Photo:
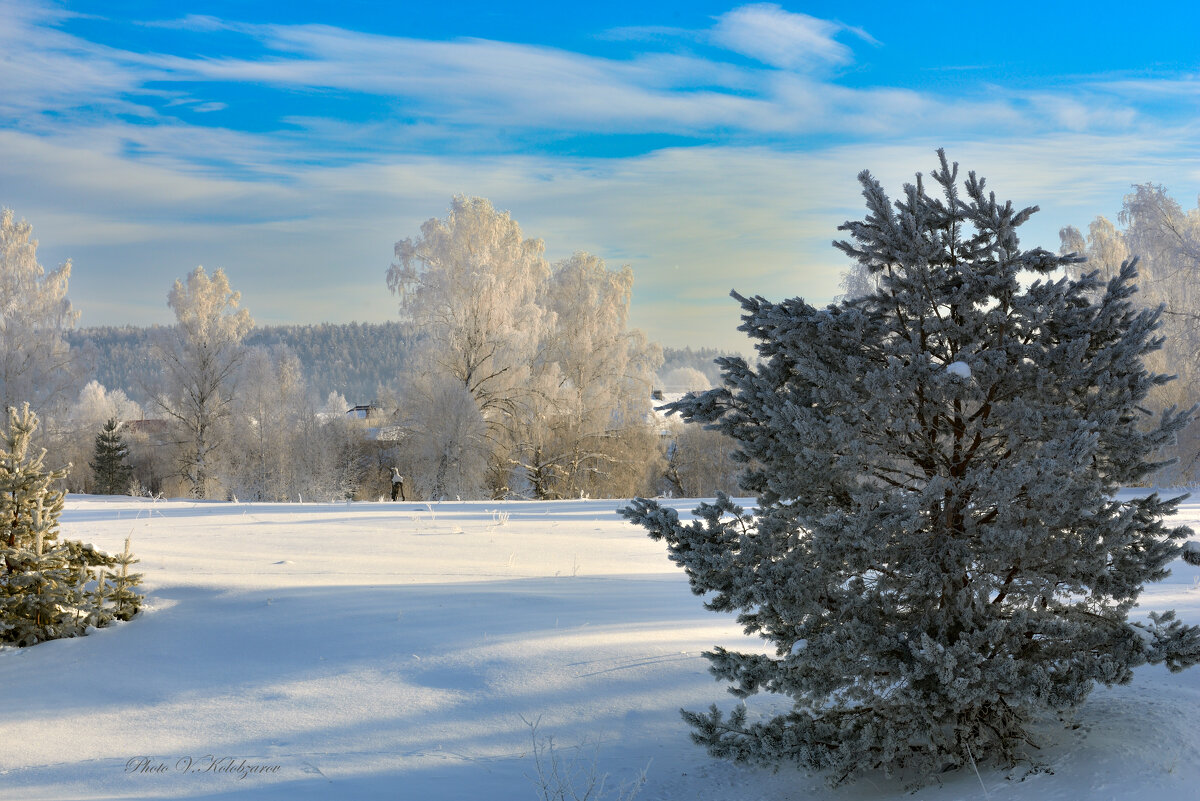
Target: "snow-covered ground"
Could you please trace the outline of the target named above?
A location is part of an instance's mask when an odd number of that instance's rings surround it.
[[[141,617],[80,639],[0,651],[0,799],[54,800],[115,798],[478,800],[537,799],[529,722],[578,768],[595,767],[614,787],[646,769],[646,782],[637,798],[679,801],[987,799],[1192,801],[1200,791],[1200,669],[1173,675],[1160,667],[1142,668],[1130,686],[1095,690],[1072,732],[1046,729],[1039,772],[994,770],[947,775],[941,784],[909,794],[902,780],[873,775],[838,791],[787,768],[776,773],[714,761],[691,742],[677,709],[735,703],[709,675],[700,652],[712,646],[757,647],[730,618],[706,611],[659,544],[618,517],[614,501],[260,505],[149,501],[71,496],[62,533],[116,551],[130,534],[149,597]],[[1200,570],[1177,562],[1168,582],[1148,588],[1145,609],[1176,608],[1187,622],[1200,622]],[[1200,505],[1188,505],[1179,516],[1185,522],[1200,520]]]

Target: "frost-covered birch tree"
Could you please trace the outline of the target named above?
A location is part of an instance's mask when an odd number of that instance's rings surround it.
[[[1016,230],[1037,210],[999,202],[972,172],[963,183],[941,152],[932,195],[920,175],[894,204],[869,172],[860,174],[868,215],[841,227],[849,236],[835,246],[878,278],[878,290],[820,310],[797,298],[778,302],[735,294],[744,309],[742,330],[755,340],[760,362],[724,357],[725,386],[673,404],[674,411],[730,435],[739,442],[744,489],[758,495],[759,508],[751,514],[721,496],[688,523],[652,500],[636,500],[624,513],[666,545],[710,610],[736,612],[741,623],[770,642],[773,653],[743,653],[719,647],[707,654],[712,670],[741,699],[766,691],[790,697],[791,708],[779,714],[751,715],[751,707],[685,713],[697,740],[716,756],[767,764],[792,761],[841,783],[862,771],[909,767],[925,775],[987,759],[1007,762],[1024,753],[1032,721],[1080,706],[1096,683],[1122,684],[1145,662],[1182,670],[1200,659],[1200,632],[1168,614],[1130,617],[1145,583],[1164,578],[1189,531],[1163,524],[1178,502],[1154,494],[1118,500],[1117,488],[1141,483],[1157,467],[1152,456],[1186,424],[1190,413],[1171,410],[1151,418],[1142,405],[1149,391],[1170,379],[1147,371],[1142,361],[1158,347],[1159,313],[1133,306],[1135,265],[1128,261],[1104,284],[1093,274],[1056,280],[1051,275],[1077,258],[1020,248]]]
[[[629,266],[610,271],[603,260],[581,251],[555,265],[542,300],[554,323],[546,331],[534,369],[538,397],[530,399],[517,457],[525,468],[537,498],[577,497],[581,495],[630,495],[645,486],[657,454],[648,422],[655,369],[661,364],[661,350],[647,342],[641,331],[627,327],[634,274]]]
[[[15,222],[13,210],[3,209],[0,213],[0,411],[26,403],[44,412],[51,401],[61,400],[76,383],[71,367],[71,353],[64,336],[79,317],[66,296],[71,269],[69,260],[48,274],[36,259],[37,240],[32,238],[32,226],[26,221]]]
[[[415,376],[407,377],[400,416],[410,452],[425,454],[428,491],[435,495],[476,486],[479,461],[467,453],[481,448],[487,468],[486,487],[493,495],[530,494],[540,498],[629,495],[649,485],[657,469],[658,447],[648,422],[650,390],[662,351],[627,323],[634,274],[628,266],[611,271],[599,257],[581,251],[549,268],[541,240],[525,239],[517,223],[481,198],[456,197],[446,219],[425,222],[420,238],[398,242],[388,277],[389,287],[400,295],[402,315],[425,335],[413,360]],[[462,394],[445,384],[454,381],[474,404],[474,415],[461,406]],[[450,412],[460,424],[448,429],[437,415]]]
[[[401,314],[425,335],[414,357],[415,369],[431,387],[448,378],[459,383],[472,399],[487,429],[489,467],[493,492],[505,492],[510,467],[505,445],[514,422],[549,319],[538,298],[549,273],[542,241],[525,238],[520,227],[507,212],[496,211],[486,198],[455,196],[446,219],[431,219],[422,225],[420,237],[396,242],[395,261],[387,272],[388,287],[399,295]]]
[[[298,356],[287,345],[249,347],[240,367],[237,394],[231,405],[229,457],[222,460],[222,484],[238,499],[258,501],[328,500],[345,498],[354,489],[355,457],[347,441],[344,417],[348,405],[345,399],[331,392],[331,414],[319,414],[312,401],[308,383]]]
[[[1116,274],[1122,262],[1132,254],[1138,255],[1139,292],[1134,301],[1143,308],[1163,307],[1162,328],[1163,348],[1146,360],[1152,369],[1177,375],[1179,380],[1155,389],[1147,400],[1151,407],[1188,406],[1200,401],[1195,387],[1200,375],[1200,208],[1186,209],[1168,195],[1164,187],[1142,183],[1127,194],[1117,220],[1121,228],[1101,215],[1089,224],[1086,236],[1072,226],[1060,230],[1062,252],[1074,252],[1087,256],[1086,262],[1067,268],[1073,276],[1099,269],[1102,279]],[[1200,427],[1193,422],[1170,453],[1178,457],[1178,463],[1165,470],[1158,480],[1180,483],[1195,480],[1200,459]]]
[[[475,400],[461,382],[447,375],[417,375],[404,385],[396,429],[400,430],[401,468],[413,497],[437,499],[478,497],[488,489],[489,468],[488,457],[495,454],[496,440],[490,440],[488,428]]]
[[[224,443],[237,369],[247,352],[242,341],[253,326],[249,311],[239,308],[240,293],[233,291],[223,270],[217,269],[210,278],[201,267],[197,267],[182,280],[177,280],[168,295],[168,304],[175,313],[177,324],[156,342],[155,350],[163,370],[164,388],[156,397],[158,406],[172,421],[175,434],[177,468],[195,498],[208,498],[214,460]]]
[[[700,424],[670,420],[667,429],[669,439],[665,449],[665,463],[662,473],[661,491],[680,498],[704,498],[714,496],[717,492],[736,493],[742,466],[734,458],[736,443],[721,432],[708,429]]]
[[[313,438],[315,413],[309,401],[307,388],[298,358],[284,346],[248,348],[239,372],[238,392],[232,403],[232,433],[227,483],[231,492],[240,499],[259,501],[292,501],[309,490],[305,474],[317,472],[319,467],[304,451],[305,437]]]

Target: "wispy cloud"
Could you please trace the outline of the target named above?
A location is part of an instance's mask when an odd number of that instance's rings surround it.
[[[740,7],[721,15],[711,33],[712,42],[776,68],[807,71],[817,68],[846,65],[853,61],[853,52],[848,46],[835,39],[842,32],[850,32],[868,41],[875,41],[863,30],[850,28],[839,23],[785,10],[773,3],[759,3]]]
[[[102,142],[54,141],[15,132],[0,133],[0,148],[12,157],[0,164],[0,186],[36,187],[8,204],[33,221],[48,263],[74,258],[73,284],[89,321],[166,320],[165,293],[171,281],[199,263],[225,267],[260,320],[391,319],[396,309],[382,282],[395,240],[414,235],[425,218],[443,215],[453,193],[481,194],[512,213],[529,235],[545,238],[552,260],[582,248],[635,268],[637,283],[632,320],[661,342],[738,345],[737,307],[725,298],[731,288],[823,302],[833,295],[846,261],[830,247],[838,224],[862,214],[856,172],[869,167],[891,191],[935,165],[933,147],[948,143],[951,157],[986,176],[1002,198],[1044,207],[1025,231],[1024,242],[1054,247],[1060,225],[1085,225],[1097,212],[1115,213],[1121,195],[1132,182],[1200,174],[1200,155],[1181,160],[1173,146],[1148,146],[1136,137],[1101,137],[1071,134],[1005,143],[993,141],[842,145],[811,153],[786,153],[767,147],[691,147],[620,159],[500,156],[449,159],[430,156],[388,156],[369,163],[298,168],[276,181],[226,179],[168,162],[149,163],[122,155],[118,129],[110,129]],[[122,300],[111,311],[98,304],[113,276],[124,275]],[[270,141],[213,143],[213,147],[264,149]],[[1177,145],[1200,154],[1195,135]],[[708,298],[701,314],[696,298]]]
[[[143,27],[200,32],[237,31],[250,33],[262,27],[254,25],[225,20],[211,15],[197,14],[188,14],[181,18],[162,20],[136,20],[133,24]]]
[[[601,57],[545,46],[477,39],[438,41],[365,33],[324,25],[247,24],[203,16],[153,23],[212,35],[212,52],[201,57],[152,52],[134,53],[94,44],[55,29],[56,18],[34,15],[0,26],[0,42],[11,50],[8,90],[0,101],[0,115],[48,130],[79,124],[79,117],[136,116],[152,121],[170,109],[188,105],[195,112],[239,111],[234,102],[222,96],[220,86],[251,86],[289,93],[293,107],[304,104],[298,93],[375,98],[372,120],[349,135],[356,145],[403,153],[432,140],[440,151],[453,142],[475,153],[483,142],[494,151],[518,152],[529,143],[529,132],[569,135],[669,135],[695,137],[702,142],[772,143],[786,137],[793,146],[804,146],[806,137],[894,138],[939,129],[949,136],[969,136],[986,132],[1041,133],[1061,127],[1083,131],[1097,125],[1129,128],[1138,122],[1128,100],[1093,88],[1090,98],[1078,99],[1070,90],[1040,93],[1038,103],[985,89],[950,97],[889,86],[847,87],[826,76],[826,68],[851,63],[854,53],[839,35],[870,42],[870,35],[842,24],[784,10],[770,3],[739,7],[717,18],[711,30],[691,32],[694,37],[761,62],[760,67],[723,59],[720,50],[703,55],[687,50],[635,50],[623,58]],[[341,129],[316,114],[290,112],[276,120],[282,137],[299,124],[327,138]],[[250,37],[262,50],[254,57],[226,55],[222,37]],[[346,147],[349,141],[307,136],[304,159],[323,147],[331,154]]]
[[[1136,98],[1150,96],[1155,98],[1172,99],[1193,99],[1200,95],[1200,75],[1189,74],[1177,76],[1152,78],[1148,77],[1139,77],[1112,78],[1088,81],[1088,85],[1099,91],[1130,98]]]
[[[0,66],[5,89],[0,95],[0,119],[21,120],[49,111],[58,112],[70,111],[94,99],[120,112],[140,114],[143,109],[121,97],[137,90],[151,77],[122,63],[122,53],[61,32],[53,27],[70,17],[54,7],[35,4],[4,4],[0,18],[0,49],[6,54]]]
[[[201,15],[148,23],[194,34],[202,55],[120,49],[71,33],[70,17],[55,7],[16,3],[17,13],[0,15],[3,91],[0,95],[0,202],[33,221],[47,263],[74,257],[73,290],[88,322],[166,320],[165,293],[171,281],[199,263],[225,267],[261,320],[387,319],[396,309],[382,282],[395,240],[412,235],[457,192],[487,196],[518,219],[529,235],[544,237],[555,259],[581,248],[635,268],[638,284],[632,319],[671,344],[739,342],[736,308],[724,298],[730,288],[827,301],[845,262],[830,246],[838,224],[861,213],[855,173],[868,167],[895,191],[943,145],[965,166],[989,177],[1002,197],[1043,206],[1025,241],[1054,247],[1058,226],[1113,212],[1131,182],[1200,181],[1200,142],[1193,104],[1173,102],[1197,93],[1193,76],[1150,78],[1075,77],[1029,92],[978,83],[945,95],[918,87],[848,84],[837,77],[874,43],[867,32],[766,4],[737,7],[700,29],[626,29],[611,36],[604,56],[542,45],[481,39],[432,40],[364,33],[325,25],[250,24]],[[558,155],[557,141],[645,134],[650,145],[620,157]],[[324,104],[332,100],[366,106],[357,117],[344,117]],[[105,293],[114,275],[123,275],[121,299]],[[259,122],[238,128],[249,103]]]

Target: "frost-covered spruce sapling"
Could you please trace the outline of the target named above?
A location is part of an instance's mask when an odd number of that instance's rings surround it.
[[[93,568],[112,569],[130,562],[129,557],[114,557],[76,541],[58,541],[59,523],[66,492],[55,487],[66,477],[67,469],[50,470],[44,466],[46,451],[32,452],[31,442],[39,421],[26,404],[21,411],[8,409],[8,428],[0,437],[0,599],[0,642],[25,646],[52,639],[83,635],[89,626],[105,626],[115,615],[127,619],[135,612],[140,599],[132,589],[137,583],[126,582],[124,599],[109,598],[116,605],[114,612],[106,608],[101,592],[90,589]]]
[[[1155,495],[1117,501],[1118,487],[1142,484],[1159,466],[1152,457],[1187,423],[1190,413],[1171,410],[1152,417],[1141,405],[1150,389],[1170,379],[1146,371],[1142,358],[1157,348],[1158,311],[1133,309],[1135,266],[1129,262],[1105,285],[1093,275],[1055,281],[1052,271],[1079,258],[1020,248],[1015,230],[1035,211],[997,202],[972,172],[961,185],[941,151],[932,196],[919,175],[894,205],[870,173],[861,173],[867,217],[841,226],[850,238],[835,245],[878,278],[877,290],[820,310],[796,298],[778,303],[734,294],[744,309],[742,329],[755,340],[760,362],[723,358],[724,385],[667,407],[738,440],[744,489],[759,496],[759,509],[749,514],[723,496],[697,509],[698,520],[683,525],[674,510],[638,498],[623,513],[661,540],[712,611],[736,611],[741,624],[773,643],[774,656],[714,648],[710,669],[741,699],[763,691],[789,696],[791,710],[752,721],[743,704],[731,712],[684,712],[697,740],[716,756],[770,765],[791,761],[840,783],[865,770],[906,768],[925,776],[986,759],[1007,763],[1029,752],[1031,723],[1081,705],[1094,685],[1128,683],[1134,667],[1151,661],[1179,670],[1200,658],[1200,632],[1166,614],[1132,622],[1128,616],[1146,582],[1162,580],[1190,531],[1163,525],[1178,503]]]
[[[119,495],[128,494],[132,478],[133,467],[126,461],[129,451],[119,431],[119,421],[110,418],[96,438],[93,457],[89,464],[93,471],[95,482],[95,493],[105,495]]]
[[[47,470],[42,463],[46,452],[31,453],[29,444],[39,422],[26,403],[21,412],[9,408],[9,426],[0,449],[0,553],[4,565],[0,591],[0,626],[3,640],[25,645],[76,633],[77,621],[74,612],[81,600],[77,573],[71,569],[65,547],[58,543],[58,517],[61,512],[65,493],[50,486],[66,477],[67,470]]]
[[[115,569],[112,576],[113,584],[111,600],[113,617],[127,621],[138,611],[143,597],[134,589],[141,584],[142,574],[129,572],[130,567],[141,560],[134,558],[130,548],[130,537],[125,539],[123,552],[112,559]]]

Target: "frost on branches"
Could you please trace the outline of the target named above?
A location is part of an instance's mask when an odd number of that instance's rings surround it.
[[[1096,683],[1128,683],[1134,667],[1151,661],[1179,671],[1200,658],[1200,631],[1166,614],[1144,623],[1127,619],[1145,583],[1163,579],[1190,531],[1162,525],[1178,500],[1114,500],[1117,488],[1143,482],[1158,466],[1152,458],[1187,423],[1190,414],[1170,410],[1152,419],[1141,404],[1150,390],[1170,379],[1146,371],[1142,359],[1160,346],[1157,310],[1135,310],[1132,261],[1104,285],[1094,274],[1053,281],[1052,271],[1079,258],[1019,248],[1016,230],[1035,211],[998,203],[972,172],[962,184],[941,152],[930,195],[919,177],[893,205],[869,172],[860,174],[869,214],[842,226],[850,238],[835,245],[878,278],[878,290],[820,310],[796,298],[778,303],[734,294],[744,308],[742,329],[758,342],[759,365],[723,358],[724,386],[673,404],[674,411],[737,439],[745,489],[759,497],[758,513],[748,514],[723,496],[697,509],[698,521],[684,525],[673,510],[639,498],[623,514],[666,543],[697,594],[710,593],[708,609],[738,612],[740,622],[775,645],[775,656],[714,649],[711,670],[741,699],[763,690],[791,697],[792,709],[775,717],[752,721],[743,704],[727,717],[714,705],[708,713],[684,712],[697,740],[716,756],[763,764],[792,761],[841,783],[863,770],[908,768],[924,776],[987,758],[1007,763],[1028,751],[1032,721],[1079,706]]]
[[[224,270],[218,268],[210,278],[200,265],[182,280],[177,280],[168,294],[168,304],[175,312],[177,325],[162,334],[155,346],[165,382],[164,390],[154,401],[171,422],[179,475],[188,482],[193,498],[207,498],[215,483],[213,469],[227,446],[228,425],[238,370],[247,353],[243,340],[254,324],[248,310],[239,307],[241,294],[232,290]]]
[[[115,619],[128,620],[137,612],[143,598],[135,591],[141,576],[128,571],[135,562],[126,540],[124,553],[115,557],[77,541],[58,541],[58,519],[62,511],[65,491],[53,488],[66,477],[66,470],[47,470],[43,464],[46,451],[32,452],[29,445],[39,422],[26,403],[20,411],[8,408],[8,430],[0,436],[0,644],[27,646],[48,640],[85,634],[90,627],[103,627]]]
[[[74,326],[78,316],[66,295],[71,271],[69,261],[48,273],[37,261],[37,241],[28,222],[15,220],[13,210],[0,208],[0,411],[21,401],[31,402],[35,408],[42,408],[62,399],[75,384],[75,367],[65,333]]]

